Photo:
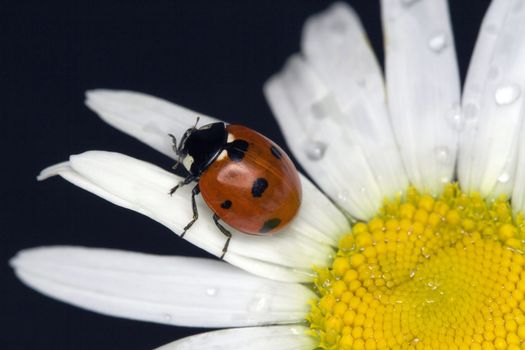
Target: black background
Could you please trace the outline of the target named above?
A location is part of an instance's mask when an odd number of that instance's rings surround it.
[[[0,349],[145,349],[154,347],[188,335],[199,333],[202,329],[182,328],[107,317],[66,305],[43,296],[25,287],[16,278],[6,262],[19,250],[40,245],[65,244],[112,248],[161,254],[208,256],[204,252],[177,237],[164,227],[145,217],[113,205],[56,177],[39,184],[34,178],[44,167],[67,159],[69,155],[93,149],[116,151],[148,161],[168,169],[172,161],[105,124],[83,105],[84,90],[95,88],[125,89],[146,92],[229,122],[241,123],[260,131],[284,146],[284,140],[262,95],[261,86],[270,75],[279,70],[287,57],[298,50],[301,27],[306,17],[327,7],[330,1],[141,1],[118,0],[94,2],[34,2],[14,1],[0,6],[0,44],[1,120],[4,124],[1,149],[3,162],[1,194],[0,271]],[[463,80],[481,19],[490,1],[464,0],[450,4],[461,73]],[[382,61],[381,31],[378,1],[357,0],[351,2],[361,17],[374,49]]]

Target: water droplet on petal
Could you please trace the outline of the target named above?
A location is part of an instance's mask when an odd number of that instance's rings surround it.
[[[209,296],[213,296],[217,294],[217,290],[218,289],[214,288],[211,287],[206,289],[206,294]]]
[[[401,0],[401,3],[403,7],[408,8],[412,6],[421,0]]]
[[[356,81],[356,84],[361,88],[366,88],[367,84],[367,82],[365,78],[361,78]]]
[[[303,333],[299,330],[299,329],[295,327],[291,327],[290,330],[293,335],[298,335]]]
[[[342,190],[337,194],[337,198],[342,202],[347,202],[349,199],[349,192],[346,190]]]
[[[428,44],[429,48],[435,53],[439,53],[443,52],[446,47],[447,49],[448,43],[448,41],[446,35],[442,33],[433,36],[429,39]]]
[[[488,79],[493,80],[495,80],[499,75],[499,69],[496,67],[491,67],[488,72]]]
[[[451,157],[449,148],[446,146],[437,146],[439,147],[435,147],[434,152],[436,157],[439,163],[446,164],[450,161]]]
[[[335,22],[331,23],[330,28],[330,30],[334,33],[338,35],[344,35],[346,32],[347,28],[345,23],[341,21],[337,21],[337,19]]]
[[[254,299],[253,299],[251,304],[249,305],[249,309],[250,311],[261,312],[267,311],[269,308],[269,301],[267,297],[263,296],[259,296]]]
[[[503,173],[499,176],[497,180],[501,183],[506,183],[510,180],[510,176],[509,173],[505,172]]]
[[[341,113],[336,99],[333,94],[329,94],[312,104],[311,109],[312,114],[315,118],[320,120],[324,119],[328,117],[338,117]]]
[[[520,1],[516,1],[515,5],[512,11],[513,14],[515,15],[523,9],[524,2],[521,0]]]
[[[160,134],[162,135],[166,133],[164,132],[162,132],[158,125],[152,122],[151,122],[144,124],[142,127],[142,131],[146,133],[156,134]]]
[[[164,322],[171,322],[172,318],[171,314],[167,313],[166,313],[162,315],[162,318]]]
[[[463,114],[462,112],[465,121],[473,121],[477,119],[478,115],[479,108],[475,103],[471,102],[464,104],[463,110]]]
[[[514,102],[519,98],[521,94],[521,90],[520,86],[514,83],[510,83],[499,86],[496,90],[494,96],[497,104],[501,106],[512,104]]]
[[[451,109],[448,115],[448,118],[452,126],[455,130],[460,131],[464,128],[464,120],[459,103],[455,103]]]
[[[325,143],[318,141],[312,141],[308,143],[307,143],[305,147],[305,151],[307,158],[313,161],[316,161],[322,159],[325,153],[327,146]]]
[[[488,24],[483,28],[486,33],[492,35],[496,35],[498,30],[498,29],[497,25],[493,24]]]
[[[441,183],[446,184],[450,182],[451,180],[449,176],[445,175],[441,177],[440,178]]]

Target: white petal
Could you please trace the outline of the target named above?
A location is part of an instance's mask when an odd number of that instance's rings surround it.
[[[219,120],[193,111],[152,96],[136,92],[98,89],[86,92],[86,105],[99,115],[106,122],[116,128],[136,138],[173,159],[174,155],[172,148],[172,141],[168,134],[172,134],[179,137],[189,128],[195,125],[196,118],[200,117],[199,125],[205,125]]]
[[[254,276],[223,262],[198,258],[157,256],[106,249],[65,247],[42,247],[21,251],[10,262],[17,275],[24,283],[46,295],[83,308],[108,315],[174,325],[202,327],[229,327],[302,322],[309,309],[307,302],[316,295],[307,288],[299,284],[278,282]]]
[[[285,230],[273,236],[262,237],[243,234],[231,229],[233,237],[225,259],[235,265],[266,277],[290,281],[309,281],[312,277],[311,266],[323,266],[328,263],[333,253],[333,248],[342,234],[349,232],[349,225],[346,219],[333,204],[306,179],[302,177],[303,189],[303,202],[296,218]],[[116,153],[97,151],[92,151],[71,157],[69,162],[43,170],[41,177],[59,175],[71,182],[118,205],[137,211],[159,222],[178,234],[182,233],[183,227],[192,219],[192,211],[190,202],[192,186],[184,186],[171,197],[167,192],[182,179],[151,164]],[[185,235],[185,239],[215,255],[220,256],[226,239],[216,227],[212,219],[212,213],[199,196],[197,200],[199,219]]]
[[[518,183],[523,180],[523,171],[518,172],[519,178],[515,176],[520,131],[524,113],[525,71],[525,41],[522,36],[525,31],[525,8],[522,0],[493,0],[482,24],[467,76],[463,98],[463,111],[466,125],[460,139],[460,150],[458,171],[461,185],[467,192],[478,191],[484,196],[495,196],[501,194],[510,194],[516,178],[517,187],[514,195],[519,196],[523,190]]]
[[[410,181],[419,190],[436,194],[442,189],[443,184],[453,180],[457,151],[458,134],[461,123],[459,110],[460,94],[460,85],[452,32],[446,0],[416,1],[382,0],[382,17],[385,37],[387,96],[393,126]]]
[[[302,44],[304,56],[296,55],[290,58],[283,71],[269,80],[264,88],[266,96],[296,157],[326,193],[351,214],[360,219],[366,219],[376,214],[386,196],[392,198],[406,188],[408,183],[393,136],[386,110],[383,83],[379,67],[369,46],[358,18],[346,4],[338,3],[323,13],[310,18],[305,25]]]
[[[179,340],[158,348],[157,350],[192,350],[196,349],[203,350],[270,350],[311,350],[316,346],[314,339],[306,334],[307,328],[303,326],[274,326],[270,327],[257,327],[221,330],[217,331],[200,334]]]
[[[269,324],[302,322],[309,309],[307,302],[316,295],[307,288],[299,284],[278,282],[254,276],[223,262],[197,258],[157,256],[106,249],[93,249],[77,247],[44,247],[21,251],[10,261],[17,275],[24,283],[46,295],[83,308],[109,315],[146,321],[192,327],[237,327]]]

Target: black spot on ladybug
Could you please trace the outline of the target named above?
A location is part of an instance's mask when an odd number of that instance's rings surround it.
[[[231,207],[232,203],[230,200],[225,200],[225,201],[221,203],[221,208],[225,209],[229,209]]]
[[[263,224],[263,225],[259,231],[261,233],[266,233],[270,231],[276,227],[281,223],[281,219],[277,218],[273,218],[268,220]]]
[[[281,159],[282,155],[280,151],[279,151],[273,144],[270,148],[272,154],[275,158],[280,159]]]
[[[249,145],[247,141],[239,139],[229,143],[228,143],[226,148],[228,156],[232,161],[236,162],[240,162],[244,157]]]
[[[263,193],[266,189],[268,186],[268,182],[266,179],[262,178],[257,178],[253,183],[251,192],[253,197],[261,197]]]

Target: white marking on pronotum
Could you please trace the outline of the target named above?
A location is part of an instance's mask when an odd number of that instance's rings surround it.
[[[191,165],[193,164],[194,160],[192,156],[188,155],[186,155],[183,160],[182,162],[186,170],[190,171]]]
[[[221,151],[221,152],[217,158],[216,161],[220,161],[224,159],[227,155],[227,151],[225,150]]]
[[[227,155],[227,151],[225,150],[223,150],[219,155],[216,160],[216,161],[220,161],[224,159]],[[228,133],[227,139],[227,143],[231,143],[232,142],[236,139],[234,135],[230,133]]]

